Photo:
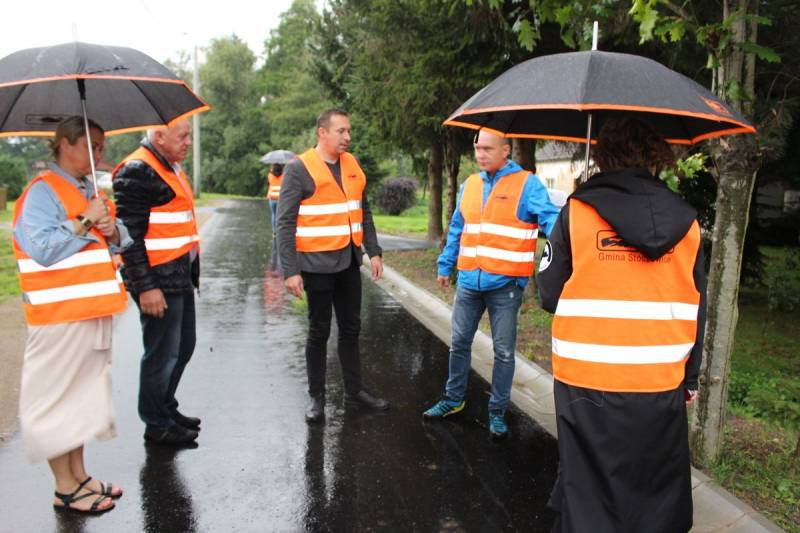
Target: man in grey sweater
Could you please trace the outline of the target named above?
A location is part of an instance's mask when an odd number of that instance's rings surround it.
[[[317,121],[318,144],[285,167],[277,213],[278,245],[285,286],[290,293],[300,298],[305,290],[308,301],[309,328],[305,350],[310,400],[305,419],[311,423],[324,419],[326,359],[332,312],[335,308],[338,328],[338,353],[344,379],[346,405],[384,411],[390,405],[365,390],[361,381],[359,343],[361,295],[361,281],[359,267],[362,261],[362,243],[370,257],[372,277],[379,280],[383,270],[380,247],[364,190],[366,178],[355,158],[347,152],[350,140],[351,127],[347,111],[332,109],[322,113]]]

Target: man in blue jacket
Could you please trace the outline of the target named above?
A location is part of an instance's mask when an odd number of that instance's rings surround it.
[[[493,339],[494,360],[489,408],[489,427],[492,437],[500,439],[506,437],[508,432],[505,416],[514,374],[517,316],[524,290],[534,269],[534,255],[539,227],[549,236],[559,211],[550,201],[547,190],[536,176],[524,170],[510,158],[510,141],[486,131],[480,131],[474,144],[475,156],[480,172],[469,177],[462,186],[451,221],[446,245],[438,259],[438,283],[443,290],[449,286],[449,276],[454,267],[458,268],[457,287],[452,316],[452,339],[449,360],[449,374],[443,398],[423,414],[424,418],[439,419],[463,411],[471,360],[471,347],[482,314],[488,309]]]

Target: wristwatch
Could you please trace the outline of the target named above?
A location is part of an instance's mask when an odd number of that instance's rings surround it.
[[[87,230],[91,229],[91,228],[94,224],[94,223],[91,219],[87,218],[80,214],[76,216],[76,218],[83,227]]]

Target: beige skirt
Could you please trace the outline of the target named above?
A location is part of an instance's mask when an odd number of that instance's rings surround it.
[[[116,436],[112,399],[111,374],[111,333],[113,320],[111,316],[75,322],[42,326],[29,326],[23,364],[19,406],[21,430],[29,459],[33,462],[54,458],[77,448],[93,439],[105,440]]]

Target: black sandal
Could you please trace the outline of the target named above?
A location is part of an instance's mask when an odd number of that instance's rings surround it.
[[[79,484],[75,491],[69,494],[64,494],[57,491],[54,492],[55,497],[61,501],[62,505],[54,503],[53,506],[56,510],[68,511],[89,514],[100,514],[109,511],[115,507],[113,503],[109,508],[99,509],[99,505],[109,496],[98,495],[93,492],[89,491],[82,495],[76,496],[84,487],[90,478]],[[81,509],[71,506],[76,502],[92,496],[98,496],[89,509]]]
[[[122,497],[124,493],[113,494],[114,487],[113,483],[108,483],[107,485],[101,481],[97,481],[100,485],[100,491],[98,492],[91,489],[87,489],[96,494],[111,498],[116,500]],[[90,475],[89,477],[80,483],[79,487],[83,487],[93,479]]]

